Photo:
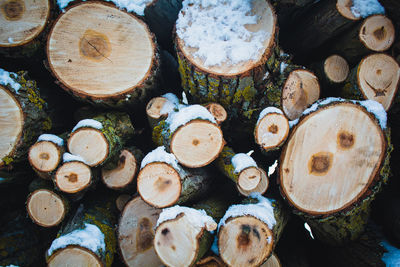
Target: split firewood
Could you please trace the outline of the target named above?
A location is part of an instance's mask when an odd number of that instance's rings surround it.
[[[268,199],[258,194],[255,194],[241,204],[232,206],[228,209],[218,225],[218,249],[221,259],[229,266],[259,266],[267,260],[271,255],[281,235],[288,218],[288,214],[284,207],[276,200]]]
[[[168,151],[174,154],[179,163],[186,167],[193,168],[203,167],[209,164],[216,159],[223,148],[225,142],[223,138],[223,134],[214,117],[206,108],[200,105],[190,105],[179,109],[177,112],[170,113],[167,119],[160,122],[157,126],[153,128],[153,141],[158,145],[164,145]]]
[[[117,234],[120,253],[125,264],[132,267],[137,266],[159,267],[164,266],[156,254],[154,248],[153,243],[155,232],[153,231],[162,210],[149,205],[143,201],[141,197],[137,196],[127,203],[123,210],[119,221]]]
[[[324,242],[332,244],[341,244],[348,241],[357,239],[363,231],[370,213],[370,204],[383,184],[387,182],[390,173],[389,160],[390,154],[393,148],[390,142],[390,133],[387,129],[386,120],[386,112],[380,104],[374,101],[348,101],[337,98],[330,98],[317,102],[307,110],[292,131],[287,143],[282,152],[279,176],[281,193],[295,212],[303,217],[310,226],[315,237]],[[327,124],[321,125],[324,120]]]
[[[257,164],[251,156],[243,153],[235,153],[231,147],[225,146],[216,162],[216,165],[221,172],[235,183],[238,190],[242,195],[247,196],[252,193],[257,192],[261,194],[265,193],[268,187],[269,183],[268,177],[265,171],[261,168],[257,166]]]
[[[11,168],[13,164],[26,160],[26,155],[30,147],[43,132],[50,130],[51,126],[51,120],[48,116],[46,110],[46,102],[40,97],[40,93],[35,81],[27,79],[27,72],[11,73],[0,69],[0,139],[0,168],[4,167]]]
[[[100,266],[111,267],[116,249],[116,239],[114,231],[114,226],[116,219],[112,208],[114,203],[103,198],[101,201],[92,200],[88,200],[80,205],[75,214],[62,228],[46,253],[46,259],[48,266],[61,266],[65,265],[76,266]]]
[[[79,99],[84,100],[96,105],[102,105],[116,107],[130,106],[143,104],[147,97],[151,96],[159,80],[159,53],[153,36],[144,22],[132,15],[104,2],[81,2],[71,7],[57,19],[49,34],[47,45],[47,53],[48,65],[52,73],[64,89]],[[85,17],[85,28],[81,25],[82,17]]]
[[[389,110],[395,98],[400,82],[400,69],[399,65],[395,60],[395,59],[388,55],[378,53],[380,54],[373,54],[366,57],[352,70],[342,90],[342,96],[351,99],[357,99],[361,100],[366,99],[374,100],[382,104],[386,111]]]
[[[186,202],[190,200],[194,200],[205,194],[211,187],[213,181],[213,177],[208,170],[204,168],[190,169],[179,165],[177,160],[173,154],[166,152],[164,147],[160,147],[147,154],[141,164],[141,169],[137,178],[137,188],[138,192],[145,202],[153,206],[160,208],[166,207]]]
[[[138,149],[134,147],[129,147],[121,150],[119,155],[117,167],[110,169],[103,167],[101,171],[101,177],[103,182],[108,188],[116,190],[129,190],[135,187],[136,183],[136,176],[140,167],[140,163],[143,157],[143,153]]]
[[[134,129],[130,120],[128,114],[120,112],[110,112],[106,113],[101,113],[89,119],[82,120],[75,126],[70,135],[67,144],[68,149],[71,153],[82,157],[89,166],[93,167],[106,164],[111,159],[118,156],[125,143],[131,138],[134,133]]]

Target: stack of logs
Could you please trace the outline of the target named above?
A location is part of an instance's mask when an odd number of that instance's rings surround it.
[[[0,5],[0,203],[4,215],[0,220],[0,266],[182,266],[385,266],[395,266],[397,249],[388,242],[400,242],[400,226],[391,224],[400,217],[396,184],[390,180],[391,173],[397,175],[398,167],[389,165],[397,156],[392,147],[399,145],[396,139],[400,74],[395,34],[400,22],[396,12],[396,0],[381,1],[389,15],[378,0],[293,0],[197,1],[193,0],[91,1],[4,0]]]

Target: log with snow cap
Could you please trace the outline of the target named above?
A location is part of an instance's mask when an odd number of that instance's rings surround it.
[[[173,154],[166,152],[164,147],[161,146],[146,155],[141,164],[141,169],[137,178],[137,189],[143,200],[153,206],[161,208],[170,206],[188,201],[193,200],[205,194],[211,187],[213,180],[212,176],[208,169],[203,168],[191,169],[181,166]]]
[[[229,266],[259,266],[267,260],[271,255],[281,235],[288,218],[288,213],[278,200],[268,199],[257,193],[252,193],[249,198],[244,200],[242,204],[232,205],[226,212],[224,216],[220,221],[218,227],[218,239],[217,241],[219,254],[222,260]]]
[[[11,166],[26,159],[26,155],[31,145],[36,142],[38,136],[51,129],[51,119],[46,113],[47,105],[40,95],[40,91],[34,80],[28,80],[27,72],[23,72],[13,73],[0,69],[0,168],[4,166]]]
[[[302,216],[312,228],[314,236],[322,241],[334,244],[338,244],[356,239],[363,230],[369,214],[370,204],[383,184],[387,182],[390,170],[389,163],[390,154],[393,148],[390,142],[390,132],[387,128],[386,113],[382,105],[373,100],[361,101],[354,101],[337,98],[329,98],[317,102],[303,113],[302,117],[295,125],[287,142],[282,152],[279,174],[279,182],[282,195],[298,214]]]
[[[206,166],[216,159],[223,148],[225,142],[223,138],[223,134],[214,117],[206,108],[200,105],[189,105],[179,109],[179,111],[169,113],[168,118],[160,122],[157,126],[153,128],[153,141],[158,145],[164,145],[168,151],[174,154],[179,163],[185,167],[196,168]]]
[[[266,192],[269,184],[267,173],[261,168],[257,166],[257,164],[251,156],[251,152],[247,154],[241,153],[235,153],[231,147],[225,146],[223,150],[220,155],[216,161],[216,165],[221,172],[235,183],[238,190],[242,195],[248,196],[253,192],[257,192],[262,194]]]
[[[117,157],[124,144],[134,135],[134,130],[128,114],[120,112],[108,112],[106,113],[98,113],[91,118],[79,121],[73,129],[67,142],[67,146],[70,153],[76,155],[81,156],[89,166],[93,167],[109,163],[111,164],[116,163],[109,160]]]

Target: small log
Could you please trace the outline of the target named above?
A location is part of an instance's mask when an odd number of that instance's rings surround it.
[[[394,100],[400,81],[400,68],[398,63],[391,56],[384,54],[373,54],[364,58],[351,72],[342,90],[342,96],[351,99],[358,99],[362,100],[365,99],[374,100],[382,104],[386,111],[389,110]]]
[[[52,243],[46,254],[46,259],[48,266],[61,266],[65,265],[76,266],[101,266],[110,267],[112,264],[116,247],[116,239],[114,231],[114,226],[116,219],[112,209],[114,202],[102,199],[102,201],[88,200],[80,205],[74,216],[69,220],[59,232],[58,236]]]
[[[126,204],[130,201],[131,197],[131,196],[127,194],[123,194],[119,196],[116,199],[115,204],[117,208],[120,212],[122,212]]]
[[[279,259],[275,253],[271,253],[273,254],[269,257],[267,261],[263,263],[260,267],[282,267],[282,265]]]
[[[123,210],[119,221],[117,234],[120,253],[124,262],[128,266],[140,266],[159,267],[164,266],[156,254],[154,248],[153,243],[155,232],[153,232],[162,209],[160,209],[153,207],[144,202],[141,197],[137,196],[127,203]]]
[[[227,112],[223,106],[217,103],[209,103],[205,105],[206,109],[213,115],[218,125],[219,125],[226,120],[228,116]]]
[[[189,201],[194,200],[203,195],[211,188],[213,178],[210,172],[204,168],[192,169],[185,168],[179,165],[173,154],[167,153],[163,147],[159,147],[146,155],[142,162],[141,169],[137,178],[137,188],[138,192],[145,202],[155,207],[162,208]]]
[[[251,156],[242,153],[236,154],[231,147],[225,146],[216,162],[216,165],[221,172],[235,183],[238,190],[242,195],[247,196],[252,193],[257,192],[261,194],[265,193],[268,187],[269,183],[268,177],[265,171],[261,168],[257,166],[257,164]]]
[[[156,127],[159,122],[167,118],[169,113],[178,110],[179,101],[175,94],[169,93],[168,93],[162,96],[158,97],[156,97],[151,99],[146,106],[146,112],[149,123],[151,128],[152,128]]]
[[[128,114],[120,112],[110,112],[106,113],[100,113],[90,119],[81,120],[74,128],[71,133],[67,142],[68,149],[72,154],[81,156],[89,166],[94,167],[105,164],[114,157],[117,157],[124,144],[132,137],[134,130]]]
[[[130,147],[121,150],[119,156],[118,164],[116,168],[110,169],[103,167],[101,171],[101,177],[103,182],[108,188],[116,190],[128,190],[134,188],[136,183],[135,179],[139,169],[140,163],[143,157],[143,153],[138,149],[134,147]]]
[[[46,113],[46,102],[40,97],[40,93],[35,81],[27,79],[27,72],[10,73],[0,69],[1,75],[5,77],[4,84],[0,84],[0,164],[0,168],[4,167],[11,168],[13,164],[26,160],[26,155],[30,147],[44,131],[50,130],[51,126],[51,120]]]
[[[50,32],[47,44],[47,56],[49,68],[62,87],[68,92],[79,99],[90,102],[95,105],[118,107],[141,105],[148,97],[152,95],[158,83],[159,75],[159,54],[155,40],[144,22],[132,15],[104,2],[81,2],[71,7],[57,19]],[[81,18],[86,17],[86,27],[81,27]]]

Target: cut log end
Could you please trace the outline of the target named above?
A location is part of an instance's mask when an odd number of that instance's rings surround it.
[[[187,167],[192,168],[202,167],[207,165],[216,159],[222,150],[225,143],[221,129],[216,125],[208,121],[198,120],[194,120],[177,129],[173,134],[170,146],[172,152],[180,163],[181,164]]]
[[[268,188],[269,184],[269,180],[267,175],[265,171],[263,169],[254,167],[251,167],[244,170],[239,174],[237,188],[240,193],[245,196],[249,196],[252,193],[257,193],[264,194]]]
[[[89,250],[85,248],[76,246],[70,246],[61,249],[56,252],[49,258],[47,262],[49,267],[74,266],[85,266],[98,267],[102,267],[103,265],[101,261],[96,254]]]
[[[61,154],[62,152],[58,146],[52,142],[46,141],[41,141],[34,144],[29,150],[28,159],[32,167],[36,170],[40,172],[49,172],[54,171],[57,167],[61,160],[62,155]]]
[[[386,111],[389,109],[392,103],[398,88],[400,79],[400,68],[397,62],[392,57],[385,54],[373,54],[363,59],[359,65],[357,78],[359,87],[366,100],[367,99],[374,100],[382,104]]]
[[[268,151],[280,146],[287,138],[289,133],[289,122],[287,118],[283,114],[273,113],[269,113],[260,120],[256,126],[254,133],[256,143],[261,146],[262,150]]]
[[[114,189],[122,189],[133,182],[136,173],[138,168],[138,163],[134,155],[128,150],[122,150],[120,154],[119,159],[118,166],[114,169],[110,170],[102,169],[101,176],[104,183],[107,187]]]
[[[282,162],[280,172],[280,178],[281,190],[290,203],[299,210],[311,215],[330,214],[343,210],[355,203],[362,197],[374,180],[382,163],[386,144],[384,135],[380,127],[368,112],[359,106],[351,103],[335,103],[320,109],[304,118],[294,129],[282,154]],[[309,131],[311,126],[314,131]]]
[[[358,20],[362,17],[356,16],[355,16],[351,10],[351,8],[353,5],[353,0],[337,0],[336,7],[337,11],[344,17],[350,20]]]
[[[61,198],[55,193],[49,190],[45,189],[40,189],[33,192],[29,197],[26,205],[28,214],[33,221],[37,224],[44,227],[52,227],[57,225],[63,220],[66,213],[66,209],[65,204]]]
[[[68,149],[72,154],[81,156],[89,166],[93,167],[99,165],[107,159],[109,152],[109,144],[103,133],[99,130],[91,128],[80,128],[73,132],[68,140]]]
[[[342,57],[338,55],[331,55],[325,60],[324,65],[324,72],[328,79],[334,83],[339,83],[344,82],[347,78],[349,74],[349,66],[346,60]]]
[[[307,107],[318,99],[320,95],[320,86],[317,78],[312,72],[305,70],[298,69],[291,72],[288,77],[286,81],[282,90],[282,108],[286,116],[291,120],[297,119]]]
[[[250,216],[242,216],[228,219],[224,226],[220,228],[218,236],[218,242],[219,252],[222,260],[230,266],[258,266],[262,264],[272,252],[274,241],[273,234],[266,224],[258,219]]]
[[[365,47],[373,51],[381,52],[386,50],[390,48],[393,43],[395,39],[395,27],[390,19],[383,15],[375,15],[367,18],[363,23],[360,29],[359,38]]]
[[[178,172],[174,168],[167,164],[163,162],[155,162],[147,165],[139,172],[137,180],[137,185],[138,191],[143,200],[153,206],[161,208],[167,207],[172,205],[177,202],[181,193],[181,178]]]
[[[0,47],[9,47],[20,46],[29,42],[39,35],[45,27],[50,13],[50,5],[48,0],[7,0],[0,3],[0,23],[2,30],[0,33]]]
[[[268,260],[259,267],[282,267],[282,265],[275,253],[273,253],[269,259],[268,257]]]
[[[148,103],[146,107],[146,112],[148,117],[152,119],[157,120],[161,118],[162,116],[166,116],[168,114],[164,114],[162,111],[165,103],[169,101],[164,97],[154,97],[156,98],[152,98]]]
[[[3,159],[5,157],[12,153],[15,147],[21,136],[23,127],[24,119],[24,115],[20,106],[18,102],[14,97],[8,90],[1,86],[0,87],[0,151],[0,166],[4,164]]]
[[[210,103],[205,106],[209,112],[213,115],[217,123],[217,124],[221,124],[223,122],[227,119],[227,113],[224,107],[221,105],[217,103]]]
[[[55,175],[55,182],[57,187],[62,191],[68,193],[75,193],[80,192],[86,188],[91,184],[92,180],[92,175],[91,170],[89,166],[81,162],[74,161],[65,163],[60,167],[58,169]]]

